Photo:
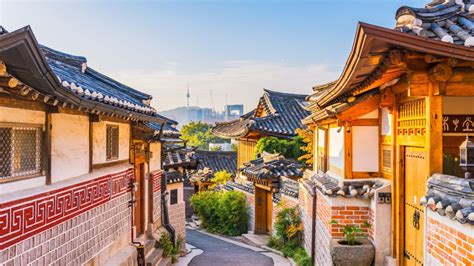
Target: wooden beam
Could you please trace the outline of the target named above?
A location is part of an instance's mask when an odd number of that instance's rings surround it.
[[[92,120],[93,115],[89,115],[89,151],[89,173],[91,173],[93,169],[93,118]]]
[[[433,83],[429,83],[429,96],[427,97],[426,108],[426,135],[425,148],[427,156],[427,176],[430,176],[436,172],[442,173],[443,169],[443,139],[442,116],[442,96],[434,96],[435,85]]]
[[[351,121],[351,125],[354,126],[378,126],[379,124],[379,119],[377,118],[373,119],[359,119]]]
[[[12,77],[0,77],[0,87],[4,87],[15,88],[19,85],[19,81],[16,79]]]

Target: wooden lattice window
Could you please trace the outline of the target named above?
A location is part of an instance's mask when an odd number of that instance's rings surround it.
[[[119,155],[119,127],[115,125],[107,125],[106,140],[106,152],[107,160],[114,160],[118,159]]]
[[[317,132],[318,136],[317,151],[317,170],[318,170],[325,173],[327,170],[328,161],[327,142],[328,134],[327,130],[323,129],[318,129]]]
[[[382,148],[382,171],[389,174],[391,173],[392,161],[392,152],[391,148],[385,145]]]
[[[426,129],[426,107],[425,100],[423,99],[403,104],[398,108],[397,117],[398,128],[397,135],[408,136],[420,136],[425,135]]]
[[[0,181],[5,181],[40,175],[42,172],[42,125],[28,125],[6,124],[0,124]]]

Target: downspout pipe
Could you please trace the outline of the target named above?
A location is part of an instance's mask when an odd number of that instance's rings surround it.
[[[161,195],[162,209],[162,223],[170,235],[170,237],[174,245],[176,242],[176,233],[174,228],[171,224],[169,220],[168,203],[167,194],[167,182],[165,173],[163,168],[163,174],[161,180],[161,185],[162,191]],[[163,166],[165,154],[164,150],[162,145],[161,152],[161,167],[164,168]],[[166,123],[162,123],[158,138],[161,142],[161,138],[165,124]]]

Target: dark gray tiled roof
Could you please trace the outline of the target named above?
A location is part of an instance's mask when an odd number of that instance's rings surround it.
[[[203,169],[208,168],[215,172],[221,171],[225,170],[235,176],[237,169],[237,152],[233,151],[210,151],[196,150],[196,157],[198,161],[198,169]]]
[[[196,150],[197,169],[190,173],[190,178],[194,181],[210,181],[211,178],[213,178],[215,173],[221,171],[225,171],[230,173],[234,178],[237,170],[237,152],[231,151],[210,151]]]
[[[277,157],[279,158],[270,161],[266,161],[262,158],[260,158],[253,160],[248,163],[244,167],[240,169],[243,175],[253,178],[266,179],[270,179],[284,177],[303,177],[303,166],[294,160],[290,159],[286,159],[282,156]]]
[[[396,14],[397,23],[395,29],[407,33],[441,41],[470,47],[474,46],[474,19],[473,15],[474,7],[474,0],[466,0],[434,1],[425,5],[425,8],[416,8],[404,6],[398,9]]]
[[[375,193],[375,189],[382,187],[384,183],[378,179],[344,180],[340,181],[326,174],[314,172],[309,178],[313,183],[323,194],[330,196],[336,197],[336,196],[365,198],[372,197]]]
[[[236,188],[244,191],[248,193],[253,194],[255,189],[254,185],[250,183],[246,183],[244,184],[230,181],[226,183],[227,184],[223,187],[227,190],[234,190],[234,188]]]
[[[151,96],[136,90],[106,76],[87,66],[87,58],[80,56],[76,56],[57,51],[48,47],[40,45],[47,62],[60,81],[64,89],[68,89],[77,95],[84,98],[120,108],[153,116],[156,114],[156,110],[150,106]]]
[[[184,178],[181,172],[171,170],[173,171],[165,171],[165,175],[167,183],[169,184],[183,182],[184,180]]]
[[[284,177],[281,177],[280,180],[280,185],[279,192],[286,195],[294,198],[298,198],[299,192],[299,186],[298,182],[292,179]]]
[[[166,170],[171,168],[182,167],[187,169],[190,168],[195,168],[196,166],[195,150],[191,148],[188,148],[176,145],[168,145],[164,147],[164,155],[163,168]]]
[[[294,94],[278,92],[268,90],[264,90],[263,96],[259,99],[259,103],[257,109],[244,115],[239,119],[227,122],[217,123],[212,129],[212,133],[218,136],[228,138],[236,138],[245,136],[250,131],[256,131],[266,135],[281,137],[291,137],[296,136],[296,129],[306,127],[300,122],[303,118],[309,115],[308,111],[303,108],[306,104],[305,100],[307,95]],[[261,116],[262,109],[265,115]]]
[[[427,195],[419,201],[421,204],[426,206],[433,211],[435,211],[441,215],[458,221],[461,223],[468,223],[474,225],[474,179],[468,179],[440,174],[435,174],[428,180],[428,188]]]
[[[164,125],[161,138],[177,138],[181,137],[181,132],[174,126],[178,123],[174,122],[176,121],[170,120],[170,122],[164,124]],[[151,122],[144,122],[145,126],[155,131],[156,135],[160,132],[162,128],[162,124],[161,123]],[[156,116],[158,116],[162,118],[167,119],[166,117],[156,114]]]

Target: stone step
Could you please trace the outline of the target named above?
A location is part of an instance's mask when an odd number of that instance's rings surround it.
[[[172,264],[172,259],[169,257],[162,257],[162,258],[159,263],[158,266],[171,266]]]
[[[144,247],[145,245],[145,257],[146,257],[152,252],[155,247],[155,240],[153,239],[146,241]]]
[[[268,235],[258,234],[243,234],[241,238],[241,241],[247,244],[252,246],[259,247],[266,246],[266,245],[268,242],[269,237]]]
[[[153,248],[149,255],[146,256],[145,259],[146,266],[152,266],[161,265],[160,262],[163,258],[163,249],[159,248]]]

